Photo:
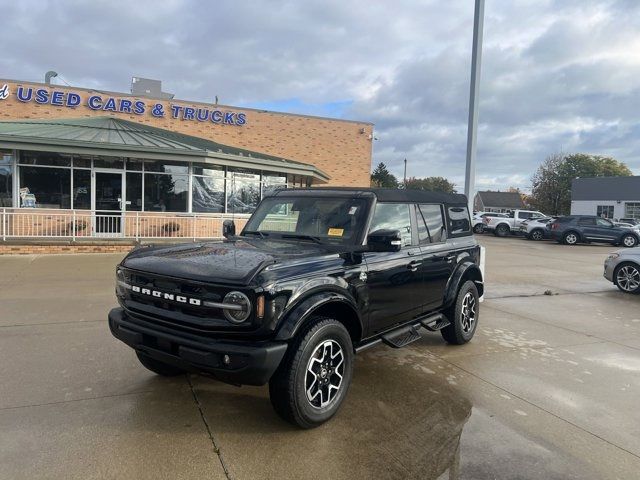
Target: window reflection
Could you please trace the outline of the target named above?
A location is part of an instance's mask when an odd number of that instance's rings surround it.
[[[227,213],[252,213],[257,206],[260,200],[260,175],[244,172],[232,172],[230,175],[230,185],[227,208]]]
[[[144,199],[144,211],[152,211],[187,212],[188,177],[180,175],[160,174],[145,174]]]

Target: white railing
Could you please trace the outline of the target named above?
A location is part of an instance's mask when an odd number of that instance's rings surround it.
[[[75,210],[56,210],[40,211],[36,209],[0,209],[0,238],[4,241],[23,238],[46,239],[69,239],[73,240],[97,238],[112,239],[131,239],[135,240],[167,238],[184,239],[215,239],[222,238],[222,226],[224,220],[234,218],[238,232],[244,225],[249,216],[245,214],[174,214],[146,212],[131,212],[121,213]]]

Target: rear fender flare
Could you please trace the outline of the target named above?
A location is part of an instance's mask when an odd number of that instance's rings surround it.
[[[479,296],[484,295],[484,288],[483,277],[480,269],[473,261],[466,260],[458,265],[454,273],[450,278],[445,289],[445,296],[443,304],[446,307],[450,305],[455,301],[456,295],[463,281],[469,279],[473,280],[478,289]]]

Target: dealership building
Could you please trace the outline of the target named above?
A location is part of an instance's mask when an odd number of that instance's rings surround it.
[[[611,219],[630,218],[640,221],[640,176],[630,176],[626,177],[609,177],[577,178],[572,181],[571,200],[571,215],[595,215]]]
[[[222,219],[233,216],[241,225],[263,196],[273,189],[305,186],[369,186],[373,129],[370,123],[292,114],[206,103],[177,100],[160,89],[160,82],[133,78],[131,93],[118,93],[40,83],[0,80],[0,234],[5,242],[25,238],[40,238],[81,240],[87,237],[138,239],[165,237],[204,238],[219,237]]]

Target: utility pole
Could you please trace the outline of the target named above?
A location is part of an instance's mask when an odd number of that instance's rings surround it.
[[[470,87],[469,110],[466,164],[465,179],[465,193],[468,199],[470,212],[473,212],[473,203],[475,191],[476,150],[478,115],[479,92],[481,68],[482,46],[484,11],[484,0],[475,0],[474,24],[472,50],[472,58]]]
[[[403,184],[406,188],[407,174],[407,160],[405,157],[404,162],[404,169]]]

